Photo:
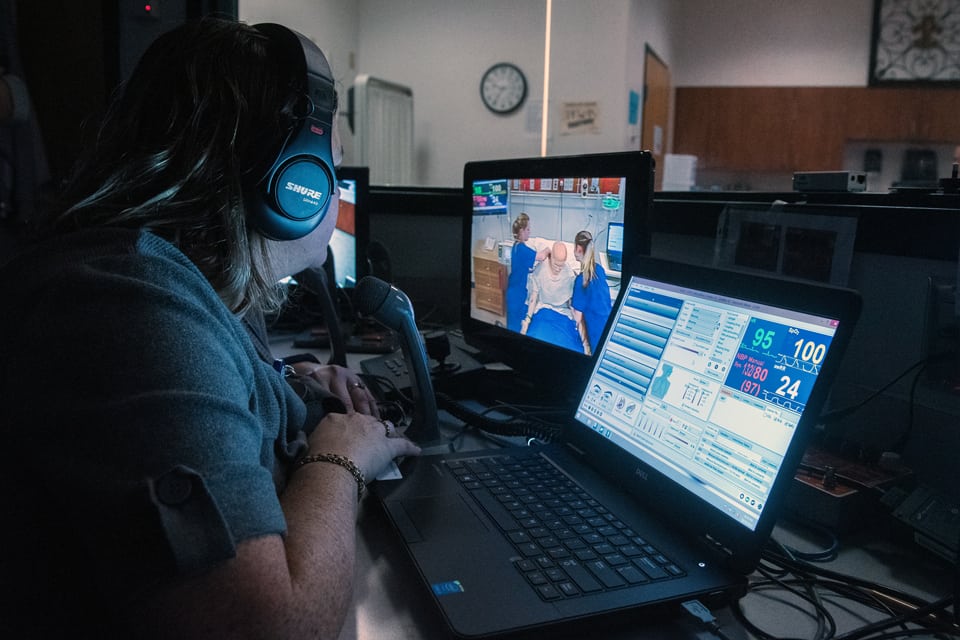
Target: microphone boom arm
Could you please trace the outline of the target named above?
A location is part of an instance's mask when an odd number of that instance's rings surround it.
[[[373,276],[367,276],[358,283],[356,290],[356,304],[360,312],[373,317],[389,328],[397,331],[401,338],[402,351],[409,370],[414,407],[413,417],[405,435],[418,444],[429,446],[442,443],[439,428],[437,403],[428,366],[428,356],[416,325],[413,307],[407,295],[395,287]]]

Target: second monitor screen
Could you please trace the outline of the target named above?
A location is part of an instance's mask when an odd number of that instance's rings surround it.
[[[473,182],[473,211],[471,241],[472,292],[469,313],[474,319],[579,353],[591,354],[596,347],[620,287],[619,252],[610,250],[619,243],[608,241],[611,230],[622,228],[626,179],[622,177],[559,177],[553,178],[486,180]]]

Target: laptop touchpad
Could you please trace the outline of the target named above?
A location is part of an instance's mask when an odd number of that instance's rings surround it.
[[[484,533],[490,531],[487,527],[464,501],[462,496],[454,494],[403,500],[401,504],[410,522],[424,541],[439,536],[454,536],[459,537],[473,533]],[[405,531],[405,537],[410,538]]]

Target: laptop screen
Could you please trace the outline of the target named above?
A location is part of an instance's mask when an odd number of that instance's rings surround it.
[[[745,527],[755,530],[837,328],[836,320],[632,276],[625,287],[576,413],[577,420]]]

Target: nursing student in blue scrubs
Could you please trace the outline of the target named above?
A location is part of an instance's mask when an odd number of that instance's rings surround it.
[[[574,255],[581,265],[581,271],[575,279],[571,306],[579,332],[590,349],[588,353],[593,353],[596,349],[612,306],[609,287],[603,267],[596,262],[594,241],[589,231],[581,230],[574,238]]]
[[[536,250],[525,244],[529,239],[531,231],[530,220],[528,214],[521,212],[512,224],[512,231],[515,241],[511,251],[511,265],[506,294],[507,328],[517,332],[521,332],[521,326],[527,311],[527,279],[535,264],[544,260],[549,256],[549,249]]]

